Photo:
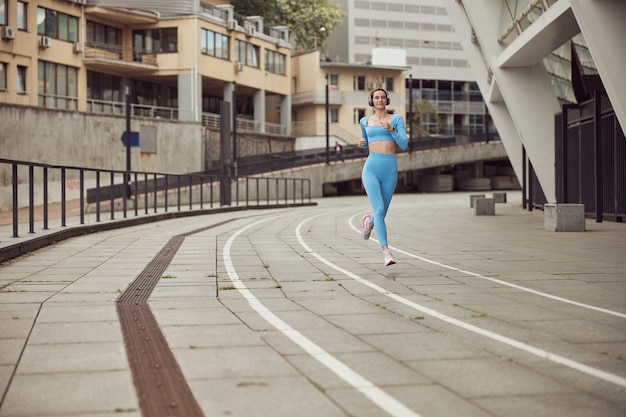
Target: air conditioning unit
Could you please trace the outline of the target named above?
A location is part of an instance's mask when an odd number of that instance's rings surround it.
[[[15,28],[7,26],[3,27],[2,28],[2,39],[9,40],[11,40],[15,38],[15,32],[16,32]]]
[[[366,87],[369,91],[370,90],[377,88],[377,83],[373,82],[370,82],[366,83]]]
[[[40,48],[49,48],[51,45],[51,38],[50,38],[46,36],[42,36],[40,39]]]
[[[227,23],[228,30],[236,30],[238,25],[238,24],[237,20],[233,19],[229,19]]]
[[[247,26],[246,27],[246,35],[249,36],[253,36],[256,32],[256,27],[251,25]]]
[[[242,62],[235,62],[235,69],[237,72],[241,72],[243,70],[244,66]]]
[[[84,52],[84,44],[81,42],[76,42],[73,49],[75,53],[80,53]]]

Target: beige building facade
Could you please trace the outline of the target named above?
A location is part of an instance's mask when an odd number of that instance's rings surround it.
[[[293,70],[293,91],[292,98],[294,135],[302,141],[309,141],[301,147],[318,147],[320,139],[326,134],[326,111],[328,111],[329,133],[335,139],[346,144],[356,144],[360,136],[359,119],[372,113],[368,104],[368,96],[373,89],[382,88],[389,93],[390,103],[387,109],[390,113],[405,114],[406,91],[404,81],[406,67],[393,67],[338,63],[321,59],[319,51],[295,55],[292,60]],[[326,84],[328,84],[328,101],[326,97]]]
[[[325,137],[327,108],[331,136],[345,143],[355,143],[360,134],[358,120],[368,113],[367,96],[376,87],[386,88],[390,96],[389,112],[405,114],[405,68],[328,62],[318,52],[292,51],[287,27],[266,27],[261,16],[239,16],[228,1],[183,0],[175,3],[164,1],[133,1],[131,10],[123,0],[0,0],[0,100],[0,104],[34,107],[51,111],[77,112],[90,116],[125,116],[128,99],[134,126],[157,123],[161,120],[199,124],[197,142],[202,142],[202,129],[220,130],[224,105],[235,115],[237,132],[288,137],[321,138]],[[17,125],[10,135],[0,136],[8,158],[31,160],[28,149],[16,145],[20,129]],[[62,157],[42,162],[67,163]],[[325,86],[328,79],[330,99],[325,99]],[[202,169],[203,164],[194,164],[193,169]],[[62,149],[62,142],[50,146]],[[112,139],[119,137],[118,127]],[[193,158],[205,151],[197,150]],[[147,158],[132,157],[140,162]],[[85,164],[92,160],[86,154]]]
[[[230,4],[206,4],[197,0],[177,2],[172,8],[165,2],[135,2],[130,10],[123,2],[79,0],[38,0],[34,1],[0,0],[4,4],[0,18],[2,36],[0,42],[0,103],[6,103],[85,112],[123,114],[128,93],[134,115],[216,124],[219,120],[221,102],[236,102],[235,111],[247,127],[260,132],[288,133],[290,126],[290,48],[287,41],[289,35],[285,28],[264,28],[262,19],[237,16]],[[274,125],[266,125],[266,102],[271,99],[279,103],[279,118]]]

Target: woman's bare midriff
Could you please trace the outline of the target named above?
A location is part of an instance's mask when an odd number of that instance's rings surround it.
[[[385,154],[392,154],[396,152],[396,143],[388,141],[376,141],[368,143],[368,147],[370,152]]]

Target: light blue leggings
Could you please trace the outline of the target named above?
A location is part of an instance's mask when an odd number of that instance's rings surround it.
[[[397,163],[395,154],[370,153],[362,169],[362,181],[373,210],[372,221],[381,246],[388,246],[387,235],[387,231],[384,219],[386,215],[396,186],[397,178]]]

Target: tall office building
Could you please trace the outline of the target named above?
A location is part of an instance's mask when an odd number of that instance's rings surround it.
[[[429,134],[466,134],[483,133],[490,125],[486,107],[453,27],[440,0],[335,0],[346,13],[342,25],[334,30],[323,47],[323,51],[331,61],[337,62],[385,65],[385,62],[377,62],[373,51],[384,49],[401,51],[406,56],[407,76],[407,90],[411,91],[413,99],[417,101],[428,100],[437,110],[438,120],[434,117],[422,121],[421,127]]]

